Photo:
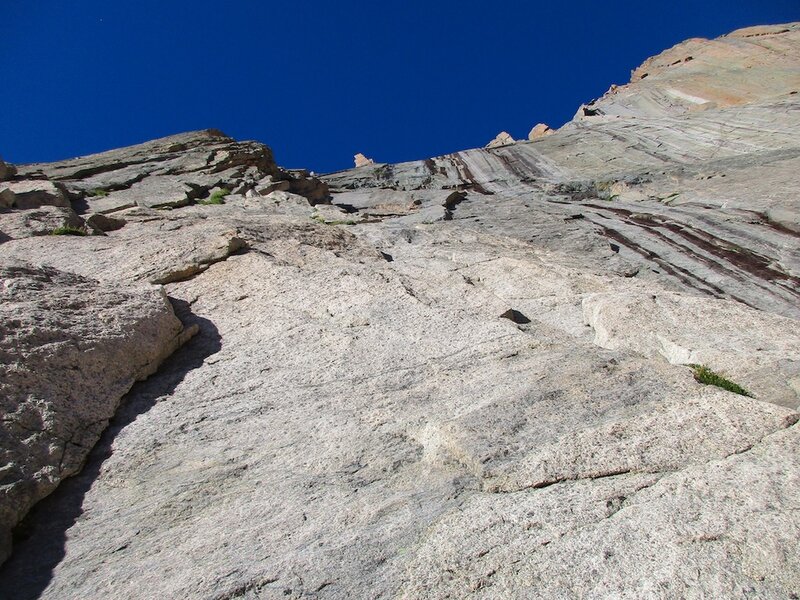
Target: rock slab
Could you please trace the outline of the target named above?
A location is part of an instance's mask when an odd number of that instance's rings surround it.
[[[2,465],[2,484],[0,488],[0,558],[5,559],[11,551],[11,530],[35,503],[52,492],[61,480],[78,472],[124,395],[136,381],[148,375],[192,333],[184,330],[162,291],[150,288],[127,288],[100,284],[96,281],[49,268],[4,261],[0,268],[0,397],[3,417],[0,427],[0,461]]]

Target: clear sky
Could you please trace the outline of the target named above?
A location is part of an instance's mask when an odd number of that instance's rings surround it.
[[[418,159],[486,144],[500,129],[522,138],[537,121],[559,126],[571,119],[580,104],[605,93],[611,83],[626,83],[632,70],[646,58],[689,37],[714,37],[743,26],[800,20],[800,0],[544,1],[408,0],[403,2],[210,0],[4,0],[1,34],[0,153],[9,162],[49,161],[104,150],[188,130],[215,127],[239,139],[256,139],[271,146],[280,165],[324,172],[351,167],[353,154],[359,151],[384,163]]]

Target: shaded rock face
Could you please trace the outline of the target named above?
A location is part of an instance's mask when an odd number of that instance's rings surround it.
[[[16,173],[16,168],[12,165],[5,163],[0,157],[0,181],[3,181],[7,179],[11,179]]]
[[[394,165],[373,163],[321,177],[276,167],[266,146],[232,140],[215,131],[194,132],[62,163],[21,166],[14,180],[62,186],[70,207],[5,208],[0,212],[1,290],[0,397],[4,404],[2,528],[7,555],[9,532],[34,502],[65,481],[18,526],[14,552],[0,571],[0,596],[19,598],[348,598],[791,597],[800,587],[800,428],[799,245],[796,169],[800,168],[800,99],[792,93],[800,29],[791,25],[743,30],[713,41],[692,40],[644,63],[629,83],[582,109],[574,122],[531,140]],[[47,219],[75,217],[101,236],[38,236]],[[695,380],[694,364],[702,364],[753,393],[751,398]],[[725,84],[730,98],[696,111],[683,95],[708,95]],[[198,333],[146,380],[129,387],[197,329]],[[758,87],[772,67],[784,81]]]

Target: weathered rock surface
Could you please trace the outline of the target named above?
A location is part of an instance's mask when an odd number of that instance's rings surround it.
[[[800,26],[793,24],[777,28],[784,32],[742,39],[738,33],[701,45],[715,57],[707,68],[701,53],[688,63],[696,70],[694,81],[713,88],[720,83],[734,94],[739,81],[748,91],[742,102],[732,106],[720,105],[703,111],[661,110],[654,112],[637,101],[663,92],[675,83],[667,79],[678,66],[631,84],[592,104],[593,117],[582,115],[552,135],[526,143],[462,152],[422,161],[372,167],[329,175],[327,179],[333,192],[364,188],[425,189],[462,189],[469,195],[453,215],[461,224],[537,242],[551,250],[564,250],[576,266],[658,279],[674,289],[733,299],[763,310],[800,318],[800,217],[796,204],[797,170],[800,165],[800,95],[790,92],[800,88]],[[768,86],[771,60],[780,81]],[[615,108],[626,93],[633,98],[625,110]],[[720,46],[733,49],[718,57],[710,50]],[[751,55],[765,66],[747,69]]]
[[[104,232],[115,231],[125,226],[126,222],[124,219],[106,216],[100,213],[93,213],[86,218],[86,224],[94,230]]]
[[[502,131],[486,145],[486,148],[494,148],[516,143],[514,139],[508,132]]]
[[[792,511],[797,511],[800,430],[795,426],[772,435],[745,452],[723,457],[677,472],[654,475],[631,475],[561,483],[545,489],[498,495],[474,495],[430,530],[409,565],[403,594],[407,597],[516,597],[529,594],[541,598],[587,597],[632,598],[714,597],[719,598],[759,597],[770,598],[790,597],[797,588],[798,557],[794,550],[800,529]]]
[[[547,125],[542,123],[539,123],[532,128],[528,135],[528,140],[533,140],[550,135],[556,132]]]
[[[11,179],[16,173],[16,168],[12,165],[5,163],[0,157],[0,181],[3,181],[7,179]]]
[[[81,218],[70,208],[48,206],[46,205],[36,209],[26,210],[16,210],[0,209],[0,243],[7,240],[35,236],[48,235],[60,228],[68,227],[77,229],[90,230],[91,226],[87,229],[85,221]]]
[[[37,180],[7,182],[0,185],[0,207],[24,209],[38,208],[46,206],[70,207],[70,203],[64,186],[59,183]]]
[[[286,171],[276,166],[270,148],[258,142],[238,142],[216,130],[210,129],[172,136],[121,149],[55,163],[23,165],[19,167],[18,178],[31,179],[41,185],[58,186],[80,199],[74,203],[80,213],[88,212],[108,214],[137,206],[153,208],[178,208],[208,197],[213,190],[220,189],[242,193],[255,188],[265,177],[288,181],[292,192],[308,197],[314,203],[327,201],[326,185],[303,171]],[[9,187],[33,183],[4,184]],[[55,182],[38,182],[42,177]]]
[[[268,176],[260,181],[254,188],[258,195],[265,196],[275,191],[283,191],[304,197],[311,206],[329,202],[329,186],[316,177],[312,176],[306,171],[290,171],[282,173],[278,176]]]
[[[715,108],[732,107],[777,99],[800,91],[800,75],[796,59],[800,51],[800,24],[792,24],[742,29],[713,40],[694,38],[681,43],[646,61],[632,73],[631,85],[614,86],[605,96],[579,109],[578,117],[643,117],[658,117],[683,114]]]
[[[374,164],[374,160],[365,156],[365,155],[361,153],[357,153],[354,157],[354,165],[356,168]]]
[[[164,358],[177,348],[192,331],[186,332],[162,292],[154,289],[139,289],[105,285],[73,274],[19,262],[9,262],[4,258],[0,270],[0,399],[3,417],[0,426],[0,461],[2,472],[0,491],[0,559],[5,559],[10,552],[11,530],[33,505],[52,491],[62,479],[79,471],[89,451],[97,441],[123,396],[135,382],[154,372]]]
[[[800,28],[790,25],[737,31],[716,41],[693,40],[647,62],[626,85],[582,109],[574,122],[534,140],[400,164],[371,164],[321,177],[276,167],[267,148],[207,130],[52,165],[21,166],[15,180],[62,183],[75,210],[106,236],[1,238],[4,261],[26,261],[40,293],[27,297],[40,328],[59,340],[108,335],[109,361],[91,352],[94,375],[66,368],[85,354],[36,342],[21,309],[3,302],[9,352],[18,352],[14,336],[28,340],[34,360],[14,363],[38,386],[37,372],[63,374],[66,388],[41,392],[41,402],[100,397],[99,386],[117,391],[129,383],[139,328],[175,341],[181,329],[155,285],[162,285],[182,322],[200,333],[129,393],[80,473],[63,482],[18,528],[14,553],[0,571],[0,596],[19,598],[553,598],[792,597],[800,588],[800,414],[800,244],[797,171],[800,167],[800,99],[789,91],[798,77]],[[49,412],[36,427],[10,434],[8,447],[23,447],[27,440],[63,440],[76,412]],[[688,365],[701,362],[754,392],[755,399],[698,383]],[[709,98],[726,86],[728,95],[697,111],[685,95]],[[90,425],[95,437],[119,401],[115,391],[98,425]],[[194,203],[225,188],[224,205]],[[29,212],[10,207],[0,218],[29,219]],[[42,462],[18,479],[33,487]],[[28,453],[49,458],[60,447]],[[24,510],[3,522],[9,530]]]
[[[639,295],[628,292],[588,296],[583,302],[585,320],[595,332],[595,344],[612,349],[626,347],[646,356],[661,356],[673,364],[703,364],[722,372],[735,373],[738,382],[758,397],[791,407],[800,407],[800,331],[796,320],[765,313],[756,313],[734,303],[677,294]]]

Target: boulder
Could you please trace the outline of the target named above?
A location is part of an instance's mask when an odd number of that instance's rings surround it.
[[[312,206],[318,204],[329,203],[329,189],[328,184],[315,177],[307,176],[309,177],[298,177],[290,180],[289,192],[303,196],[307,199]]]
[[[3,474],[0,490],[0,561],[8,556],[11,546],[11,530],[35,503],[52,492],[61,480],[79,471],[86,457],[115,411],[122,397],[135,382],[153,373],[161,362],[195,332],[183,328],[162,290],[150,287],[134,288],[110,285],[54,269],[5,260],[0,265],[0,392],[3,418],[0,422],[0,462]]]
[[[266,196],[275,191],[289,191],[291,184],[288,180],[282,179],[277,179],[270,175],[268,175],[257,183],[255,190],[260,196]]]
[[[115,231],[125,226],[126,222],[124,219],[120,218],[110,217],[100,213],[95,213],[90,215],[86,219],[86,223],[91,227],[101,232],[106,232]]]
[[[328,184],[304,171],[287,171],[277,176],[267,176],[256,184],[255,191],[262,196],[266,196],[276,191],[283,191],[305,197],[311,206],[329,202],[329,191]]]

